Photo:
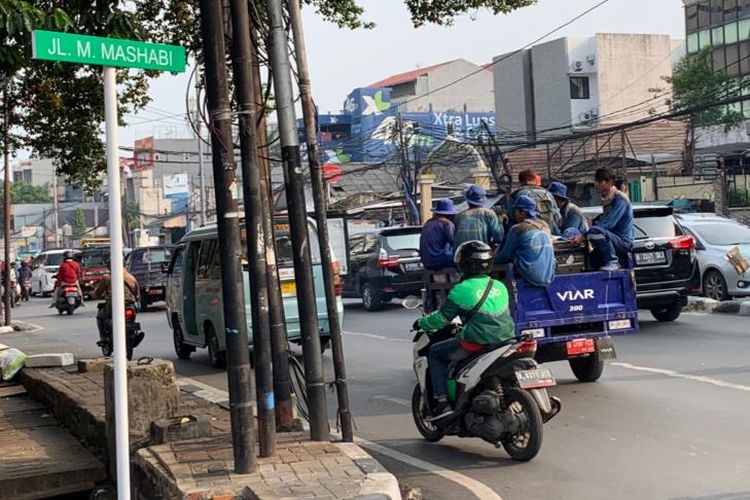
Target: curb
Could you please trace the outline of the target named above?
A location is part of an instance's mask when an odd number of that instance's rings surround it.
[[[357,498],[369,500],[402,500],[400,488],[396,477],[358,444],[338,441],[331,443],[336,447],[356,464],[359,469],[365,474],[365,479]],[[187,377],[178,377],[178,386],[180,390],[229,410],[228,392],[224,391]],[[336,433],[331,433],[332,436],[341,437]]]
[[[715,300],[702,297],[689,297],[688,304],[684,309],[684,312],[706,313],[729,314],[750,317],[750,300],[744,299],[740,299],[720,302]]]

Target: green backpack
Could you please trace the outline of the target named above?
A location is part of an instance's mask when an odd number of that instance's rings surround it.
[[[544,188],[533,186],[525,186],[518,189],[519,195],[525,195],[531,197],[536,203],[536,208],[539,215],[539,219],[545,222],[552,229],[559,218],[559,210],[554,200],[554,197]]]

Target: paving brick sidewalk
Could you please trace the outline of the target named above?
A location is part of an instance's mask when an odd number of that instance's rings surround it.
[[[305,433],[278,433],[277,455],[268,459],[260,459],[257,472],[246,475],[234,475],[229,413],[220,392],[194,387],[189,384],[180,384],[180,414],[194,416],[211,423],[214,437],[183,441],[141,448],[132,458],[136,498],[151,500],[161,498],[211,499],[246,498],[279,499],[321,498],[330,499],[401,499],[396,478],[357,445],[350,443],[309,442]],[[22,380],[29,392],[49,406],[58,418],[98,454],[104,452],[104,394],[102,372],[79,373],[72,368],[23,370]]]
[[[106,479],[105,467],[75,440],[66,429],[60,427],[59,422],[48,414],[44,406],[26,396],[0,398],[0,498],[45,498],[50,496],[92,490],[96,483]]]

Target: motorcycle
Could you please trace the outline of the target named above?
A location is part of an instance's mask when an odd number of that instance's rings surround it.
[[[20,292],[21,300],[29,302],[31,295],[31,281],[28,279],[23,279],[20,283]]]
[[[132,359],[134,348],[140,344],[145,336],[145,332],[141,331],[140,323],[136,322],[137,310],[134,303],[128,301],[125,306],[126,351],[126,356],[128,360]],[[104,356],[108,357],[112,355],[113,351],[112,320],[111,313],[108,318],[104,319],[98,318],[97,322],[99,329],[100,340],[96,343],[101,349]],[[98,306],[99,312],[106,307],[106,303],[100,303]]]
[[[431,344],[456,336],[458,325],[452,324],[441,331],[432,333],[417,331],[413,339],[414,369],[418,380],[412,395],[412,415],[418,431],[428,442],[436,442],[448,435],[463,437],[478,437],[498,447],[502,447],[516,461],[529,461],[539,453],[543,437],[543,424],[558,414],[561,408],[560,399],[548,395],[547,388],[557,384],[549,369],[539,368],[533,358],[536,350],[536,340],[530,337],[516,338],[473,355],[450,367],[448,385],[449,399],[455,410],[452,415],[436,421],[428,420],[434,410],[431,384],[428,369],[428,352]],[[421,308],[421,300],[408,298],[402,304],[408,309]]]
[[[71,316],[74,311],[82,305],[82,297],[76,285],[64,285],[62,290],[55,304],[55,306],[61,316],[64,312]]]

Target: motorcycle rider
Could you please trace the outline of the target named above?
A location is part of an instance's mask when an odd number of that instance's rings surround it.
[[[106,342],[105,338],[106,326],[106,321],[111,320],[112,314],[111,275],[108,273],[103,276],[92,293],[92,299],[105,301],[100,305],[96,316],[100,339],[96,344],[100,346],[102,342]],[[136,303],[139,299],[139,284],[136,278],[124,268],[123,269],[125,303]]]
[[[23,261],[18,271],[18,278],[21,283],[23,283],[26,281],[30,282],[32,277],[33,272],[28,262],[27,261]]]
[[[447,388],[448,371],[450,363],[456,363],[474,354],[485,350],[488,346],[503,343],[515,336],[515,326],[509,310],[509,294],[505,284],[488,276],[493,264],[493,250],[484,242],[473,240],[464,243],[458,247],[454,256],[454,261],[463,279],[451,289],[445,303],[438,310],[415,321],[412,328],[416,330],[433,331],[446,327],[456,317],[460,317],[463,325],[457,337],[431,345],[428,355],[433,393],[437,403],[430,421],[442,419],[452,414],[453,410],[448,401]]]
[[[53,300],[49,308],[54,308],[62,292],[66,286],[76,286],[81,300],[81,305],[84,306],[82,291],[80,285],[80,280],[82,276],[82,272],[79,264],[74,260],[72,252],[68,250],[63,253],[63,262],[58,269]]]

